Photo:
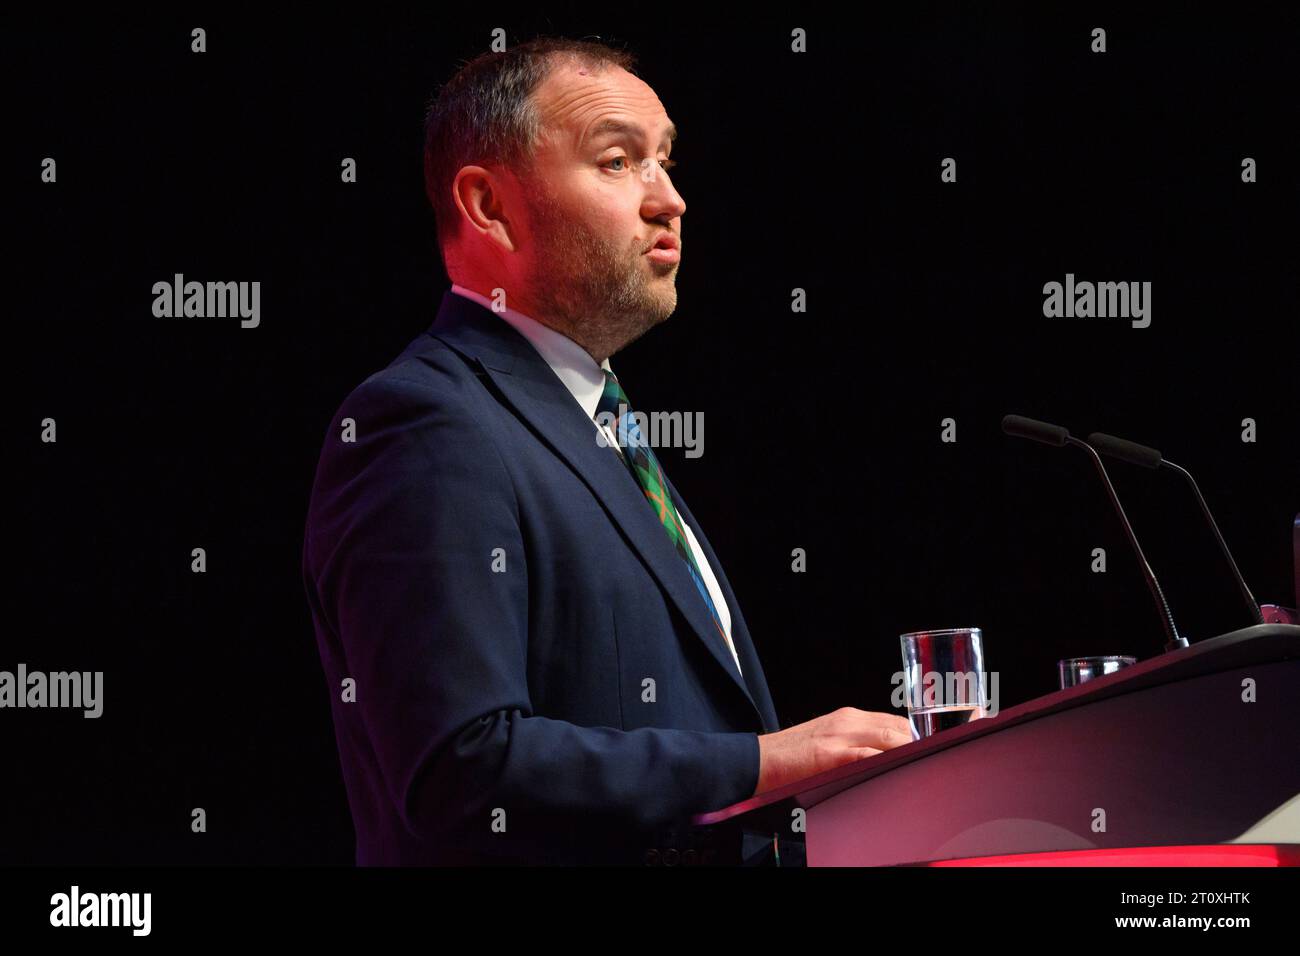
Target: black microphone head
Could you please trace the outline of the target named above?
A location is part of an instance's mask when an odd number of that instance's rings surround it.
[[[1058,426],[1017,415],[1006,415],[1002,421],[1002,430],[1008,435],[1032,440],[1059,447],[1065,445],[1070,437],[1068,429]]]
[[[1152,469],[1158,468],[1163,462],[1162,454],[1158,450],[1103,433],[1091,433],[1086,442],[1099,452],[1133,464]]]

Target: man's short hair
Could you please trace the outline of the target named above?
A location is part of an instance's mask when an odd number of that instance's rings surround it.
[[[612,65],[634,73],[634,54],[593,41],[540,37],[499,52],[486,52],[463,64],[430,103],[425,118],[424,171],[426,194],[433,209],[437,227],[437,240],[446,265],[450,243],[458,233],[459,212],[452,197],[452,184],[459,170],[467,165],[510,167],[517,174],[531,171],[543,122],[531,95],[557,65],[575,62],[597,73]]]

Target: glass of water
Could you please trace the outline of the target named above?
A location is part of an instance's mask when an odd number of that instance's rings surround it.
[[[913,739],[917,740],[986,716],[988,703],[981,628],[957,628],[905,633],[900,636],[903,662],[904,690]]]
[[[1060,689],[1076,686],[1094,678],[1113,673],[1136,662],[1135,656],[1109,655],[1065,659],[1058,661],[1058,675]]]

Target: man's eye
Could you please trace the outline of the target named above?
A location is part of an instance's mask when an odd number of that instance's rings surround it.
[[[666,171],[673,169],[679,163],[670,159],[666,158],[659,161],[661,168]],[[606,161],[605,166],[609,166],[614,163],[622,163],[627,164],[628,158],[624,156],[619,156]],[[625,166],[614,171],[624,171],[627,167]]]

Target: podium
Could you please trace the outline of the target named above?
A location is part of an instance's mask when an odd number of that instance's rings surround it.
[[[727,822],[785,835],[802,814],[808,866],[870,866],[954,863],[1104,865],[1219,865],[1300,862],[1300,626],[1262,623],[1136,663],[1115,673],[1005,709],[999,713],[693,818],[700,827]]]

